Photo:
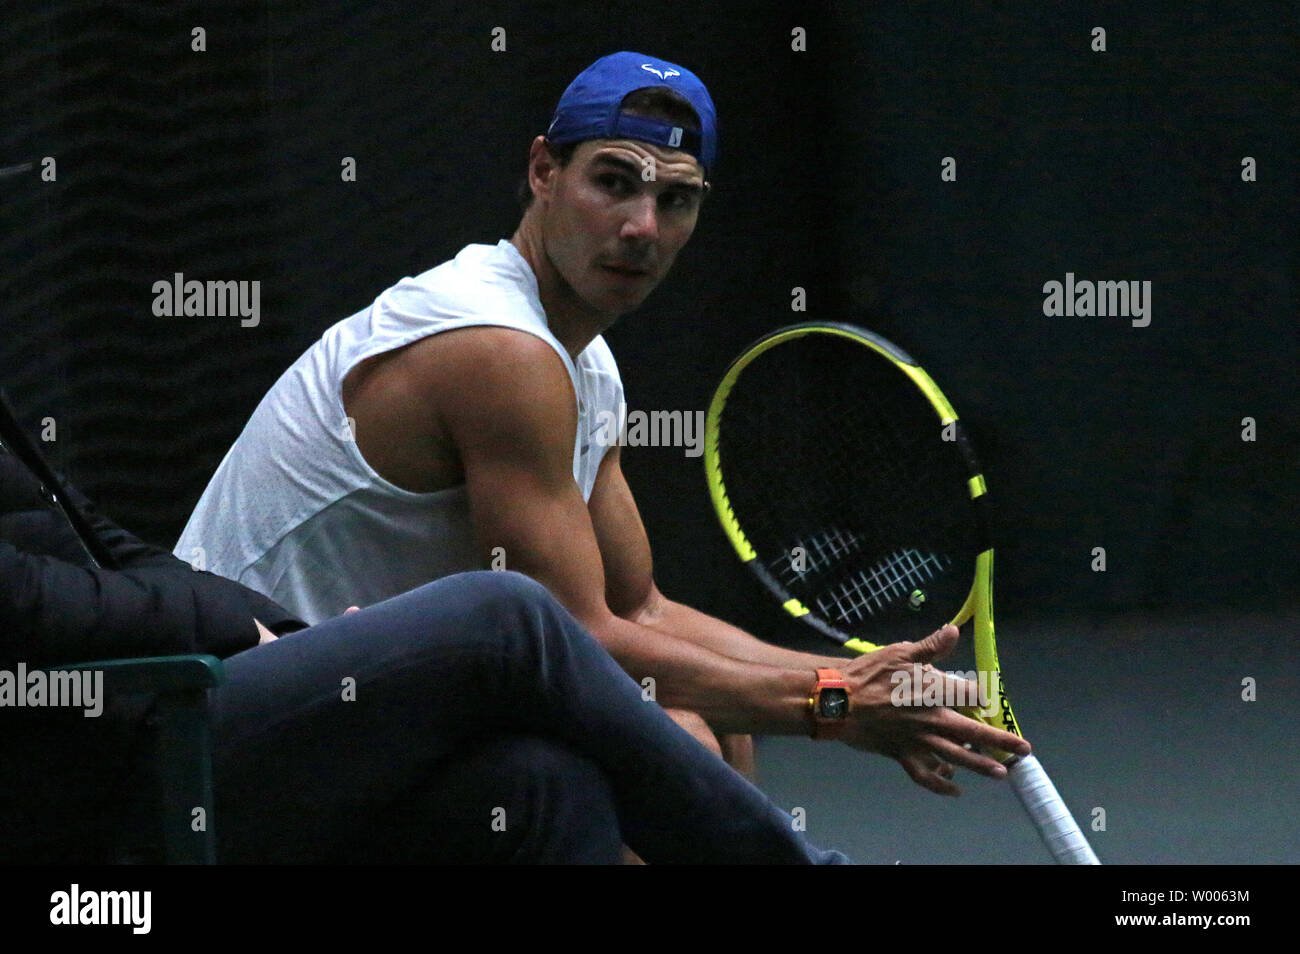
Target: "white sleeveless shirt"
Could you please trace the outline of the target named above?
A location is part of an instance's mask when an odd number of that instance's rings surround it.
[[[207,487],[174,550],[181,559],[244,584],[272,598],[312,625],[356,605],[367,606],[448,574],[487,567],[476,547],[464,484],[432,493],[411,493],[388,482],[369,466],[352,438],[340,395],[346,373],[363,360],[446,330],[481,325],[515,328],[543,339],[558,353],[573,383],[579,413],[573,453],[573,478],[588,501],[607,443],[594,437],[604,422],[619,421],[623,390],[616,363],[604,340],[597,336],[574,361],[549,329],[532,269],[509,239],[495,245],[469,244],[453,259],[384,291],[371,306],[333,326],[284,373],[263,399]]]

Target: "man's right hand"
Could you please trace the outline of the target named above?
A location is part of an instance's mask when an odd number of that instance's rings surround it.
[[[857,722],[846,742],[855,748],[887,755],[897,760],[915,783],[939,794],[958,795],[961,790],[950,781],[955,764],[994,778],[1005,778],[1006,770],[998,761],[978,753],[982,746],[1026,756],[1031,750],[1029,743],[1020,737],[969,718],[951,708],[920,704],[922,688],[912,678],[914,664],[926,665],[950,655],[959,638],[956,626],[948,625],[919,642],[898,642],[861,656],[840,668],[851,688],[852,710],[850,717]],[[912,705],[895,705],[895,689],[898,683],[893,674],[905,670],[912,685]],[[973,685],[967,698],[975,698]]]

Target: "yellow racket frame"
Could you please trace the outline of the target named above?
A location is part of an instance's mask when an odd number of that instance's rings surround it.
[[[813,322],[782,328],[759,340],[731,364],[715,391],[706,418],[704,462],[711,499],[722,528],[742,562],[749,564],[758,558],[728,500],[718,445],[719,421],[728,397],[743,370],[760,355],[786,342],[811,334],[829,334],[872,349],[892,363],[912,380],[932,404],[943,426],[958,419],[955,410],[928,374],[918,365],[907,360],[901,351],[884,346],[883,340],[851,326]],[[972,620],[976,665],[992,694],[985,708],[960,707],[962,714],[1021,736],[1004,687],[996,649],[992,605],[993,548],[989,548],[977,554],[974,578],[968,596],[950,623],[959,627]],[[983,475],[977,474],[967,481],[972,500],[988,493]],[[798,600],[791,598],[782,603],[787,613],[798,619],[811,611]],[[849,639],[843,645],[860,653],[876,651],[882,646],[860,639]],[[1007,753],[993,753],[1005,761]]]

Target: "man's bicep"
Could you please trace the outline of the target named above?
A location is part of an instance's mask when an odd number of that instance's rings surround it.
[[[577,417],[572,386],[563,364],[548,345],[531,335],[509,332],[464,339],[478,354],[442,379],[436,402],[444,428],[455,445],[464,473],[476,539],[484,559],[503,556],[506,568],[528,574],[547,586],[573,613],[590,619],[605,610],[603,572],[590,518],[572,474],[573,446]]]
[[[522,572],[541,582],[573,613],[587,619],[604,611],[604,578],[597,544],[581,494],[570,476],[567,487],[523,463],[504,458],[466,462],[466,482],[475,534],[481,552],[487,559],[502,558],[506,569]]]

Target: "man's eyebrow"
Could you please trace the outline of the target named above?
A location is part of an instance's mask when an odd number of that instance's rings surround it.
[[[612,166],[628,173],[639,177],[641,169],[634,163],[620,157],[601,153],[593,157],[592,164],[602,164]],[[702,185],[692,182],[668,182],[665,188],[686,192],[697,195],[701,194],[705,191]]]

